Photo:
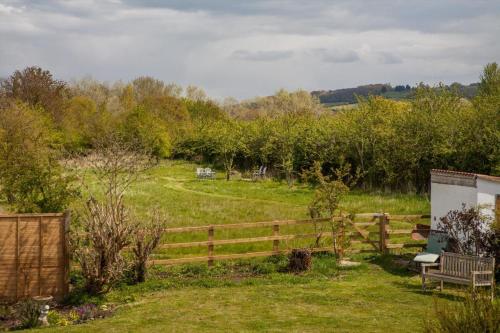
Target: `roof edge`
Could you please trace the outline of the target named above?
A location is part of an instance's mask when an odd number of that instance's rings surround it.
[[[500,177],[475,173],[458,171],[451,170],[437,169],[431,169],[431,175],[434,174],[439,174],[452,177],[456,176],[464,178],[477,179],[477,178],[481,179],[500,183]]]

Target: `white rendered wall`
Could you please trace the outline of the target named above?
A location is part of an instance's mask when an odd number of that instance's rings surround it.
[[[496,195],[500,195],[500,183],[486,180],[478,178],[477,181],[477,204],[481,206],[483,213],[489,215],[493,218],[495,217],[495,201]]]
[[[461,208],[463,203],[469,206],[477,204],[477,189],[473,187],[445,184],[435,183],[431,183],[431,229],[437,229],[441,217],[445,216],[450,210],[456,210]]]

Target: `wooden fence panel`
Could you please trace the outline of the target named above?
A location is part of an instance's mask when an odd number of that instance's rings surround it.
[[[59,300],[68,294],[68,267],[67,238],[69,215],[65,214],[17,214],[15,215],[0,215],[0,300],[14,301],[32,296],[51,295]]]

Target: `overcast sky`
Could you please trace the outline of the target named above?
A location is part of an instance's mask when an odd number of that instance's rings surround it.
[[[476,82],[485,63],[500,60],[500,1],[462,0],[392,1],[278,0],[60,0],[47,1],[0,0],[0,78],[29,65],[37,65],[50,70],[58,78],[68,80],[89,75],[100,80],[130,80],[143,74],[183,85],[194,84],[202,87],[212,96],[218,98],[229,96],[240,98],[271,94],[279,88],[317,90],[349,87],[370,83],[415,84],[419,82],[433,83]]]

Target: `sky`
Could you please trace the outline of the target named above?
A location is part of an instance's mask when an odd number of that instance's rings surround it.
[[[477,82],[483,66],[489,62],[500,61],[500,0],[415,0],[344,0],[143,0],[31,0],[0,0],[0,77],[7,77],[15,70],[34,65],[50,70],[56,78],[69,81],[87,76],[104,81],[129,80],[146,75],[185,86],[190,84],[202,87],[213,98],[234,97],[240,99],[272,94],[280,88],[288,89],[325,90],[352,87],[368,83],[415,84],[422,82],[430,84],[459,82],[464,83]]]

